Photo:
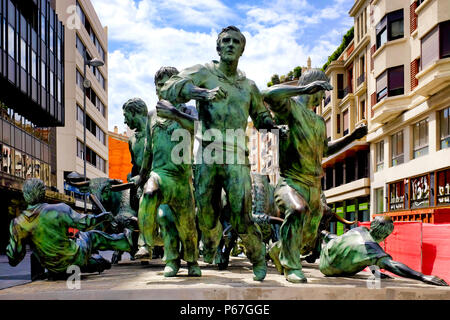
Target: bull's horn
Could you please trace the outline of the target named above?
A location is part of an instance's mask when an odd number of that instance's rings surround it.
[[[116,185],[112,185],[111,187],[111,191],[116,192],[117,192],[129,189],[130,188],[135,185],[134,183],[130,182],[129,183],[125,183]]]
[[[333,213],[337,220],[342,223],[346,225],[352,225],[356,223],[358,221],[354,220],[356,221],[349,221],[340,216],[335,213]]]
[[[84,187],[88,187],[90,182],[89,181],[73,182],[68,181],[69,184],[75,187],[79,188]]]
[[[270,223],[273,224],[283,224],[284,220],[283,218],[276,217],[270,216],[269,219]]]

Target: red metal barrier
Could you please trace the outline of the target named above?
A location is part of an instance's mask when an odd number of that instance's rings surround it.
[[[450,224],[424,224],[422,229],[423,239],[423,265],[422,272],[428,275],[430,274],[438,276],[444,279],[448,283],[450,283]]]

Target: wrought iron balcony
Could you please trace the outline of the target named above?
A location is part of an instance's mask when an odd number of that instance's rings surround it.
[[[360,86],[365,80],[365,73],[363,73],[358,77],[357,82],[357,86]]]

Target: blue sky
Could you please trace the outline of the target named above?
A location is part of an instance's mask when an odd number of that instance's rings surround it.
[[[353,19],[347,15],[355,0],[274,0],[270,1],[194,0],[91,0],[103,25],[108,27],[109,49],[108,61],[109,95],[109,131],[117,125],[122,133],[125,129],[121,107],[126,100],[133,97],[142,97],[150,109],[154,109],[157,100],[155,92],[153,76],[161,66],[176,66],[179,70],[200,63],[205,63],[218,57],[215,48],[216,36],[224,26],[233,25],[238,26],[247,38],[246,48],[238,67],[263,90],[273,73],[285,74],[298,65],[304,66],[308,57],[311,56],[313,67],[321,67],[326,61],[328,57],[340,44],[342,37],[353,24]]]

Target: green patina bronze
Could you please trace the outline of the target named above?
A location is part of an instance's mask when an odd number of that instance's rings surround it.
[[[132,179],[138,185],[142,185],[148,175],[140,203],[138,215],[139,226],[148,247],[154,245],[157,240],[157,217],[169,212],[161,208],[157,215],[157,209],[164,204],[170,208],[172,215],[162,224],[163,234],[165,234],[164,244],[165,248],[174,247],[178,248],[180,242],[182,249],[181,257],[178,250],[165,250],[166,267],[164,271],[165,276],[175,276],[180,266],[180,257],[188,263],[188,276],[201,276],[201,271],[197,262],[198,257],[197,230],[195,220],[195,205],[192,180],[192,166],[191,162],[175,163],[172,158],[172,151],[179,142],[172,140],[172,134],[177,130],[182,128],[179,123],[170,119],[165,119],[156,115],[147,120],[146,133],[146,141],[140,174]],[[160,87],[172,76],[179,72],[173,67],[162,67],[155,76],[155,81],[158,97],[160,97]],[[181,104],[176,104],[175,108],[185,112],[186,108]],[[175,228],[169,228],[171,223],[175,223]],[[192,151],[192,144],[188,151]]]
[[[245,135],[248,117],[252,118],[257,129],[263,128],[268,129],[276,128],[267,110],[263,105],[261,95],[254,82],[246,78],[244,74],[237,69],[240,56],[244,53],[245,43],[245,38],[238,28],[232,26],[223,29],[217,38],[217,51],[220,57],[220,61],[213,61],[204,65],[196,65],[182,71],[177,75],[168,80],[161,91],[163,98],[174,103],[184,103],[192,99],[196,100],[200,123],[202,128],[195,133],[202,147],[207,147],[210,142],[203,138],[207,130],[214,129],[224,137],[227,135],[227,129],[240,130],[241,135]],[[251,189],[250,168],[248,164],[248,150],[246,144],[246,139],[238,139],[237,143],[227,141],[219,144],[219,148],[223,153],[223,157],[217,156],[218,161],[211,163],[197,163],[194,174],[195,187],[199,226],[202,233],[202,241],[204,245],[203,257],[206,262],[213,263],[219,242],[221,238],[222,227],[219,220],[222,187],[225,191],[231,212],[230,221],[245,245],[247,256],[253,264],[254,279],[260,281],[264,279],[266,274],[265,247],[262,241],[261,232],[251,218]],[[226,151],[230,151],[235,159],[240,153],[245,159],[244,164],[238,162],[226,163],[225,158]]]
[[[146,129],[148,117],[148,109],[144,101],[139,98],[133,98],[125,102],[123,106],[124,121],[130,129],[135,130],[133,135],[129,138],[129,148],[132,161],[132,169],[129,176],[133,177],[139,174],[144,162],[144,153],[146,142]],[[161,229],[161,234],[163,238],[163,242],[168,244],[165,247],[165,257],[162,259],[176,259],[178,256],[178,238],[173,216],[169,206],[164,204],[159,207],[157,217],[157,222]],[[139,247],[138,252],[134,256],[138,259],[151,258],[151,248],[147,248],[141,231],[139,238]],[[131,205],[138,213],[139,207],[139,202],[142,195],[142,188],[137,186],[132,186],[130,190]]]
[[[388,275],[381,273],[374,265],[400,276],[415,279],[430,284],[442,286],[448,286],[445,281],[435,276],[428,276],[411,269],[402,263],[392,260],[392,257],[383,250],[379,244],[382,241],[390,235],[394,228],[394,224],[389,216],[379,216],[372,221],[370,231],[365,227],[359,227],[351,230],[340,236],[325,232],[323,247],[320,256],[319,270],[327,276],[352,276],[369,266],[374,274],[380,278],[391,278]]]
[[[45,192],[45,184],[39,179],[29,179],[24,182],[23,193],[24,197],[28,204],[27,209],[18,217],[11,222],[10,229],[10,240],[6,250],[11,266],[17,265],[24,257],[26,252],[25,245],[29,244],[42,266],[54,273],[66,273],[68,266],[75,265],[81,267],[81,271],[104,271],[106,260],[91,256],[97,250],[111,250],[130,251],[132,247],[132,238],[131,231],[126,229],[124,233],[111,235],[97,230],[90,230],[102,223],[112,222],[113,218],[112,213],[106,212],[96,215],[87,215],[78,213],[65,204],[52,204],[42,203]],[[81,230],[75,239],[69,238],[69,227]]]
[[[273,86],[263,93],[264,99],[270,106],[276,117],[277,123],[289,126],[289,133],[285,139],[280,139],[279,151],[280,157],[280,180],[276,188],[275,194],[276,204],[285,217],[280,232],[281,241],[274,246],[271,255],[279,259],[287,280],[294,283],[306,282],[306,278],[303,274],[299,255],[311,252],[315,248],[318,229],[323,213],[323,206],[321,197],[322,157],[336,152],[355,139],[361,137],[367,132],[367,128],[358,129],[350,135],[328,146],[325,121],[311,109],[323,99],[324,91],[333,89],[323,71],[313,70],[300,77],[298,86],[280,85]]]

